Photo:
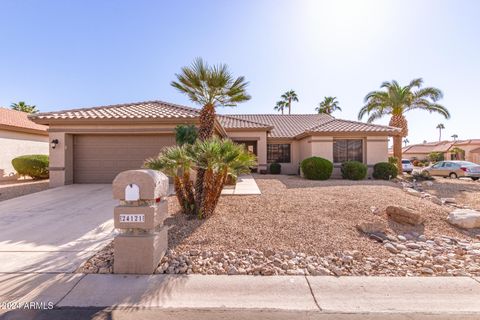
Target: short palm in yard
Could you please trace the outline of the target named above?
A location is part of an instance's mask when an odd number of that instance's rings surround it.
[[[172,81],[171,85],[188,96],[191,101],[202,106],[200,113],[200,124],[198,134],[198,139],[202,142],[213,137],[214,133],[216,113],[215,108],[219,106],[235,106],[239,103],[247,101],[251,98],[246,92],[246,88],[248,84],[243,76],[235,78],[230,72],[227,65],[223,64],[212,66],[208,65],[203,59],[197,58],[191,66],[183,67],[181,73],[176,75],[177,81]],[[198,168],[195,186],[195,209],[198,215],[202,215],[201,211],[205,212],[207,210],[203,206],[205,197],[209,197],[204,189],[206,182],[204,178],[205,172],[204,168]]]
[[[161,170],[173,178],[177,197],[184,213],[191,214],[196,213],[200,219],[212,215],[218,202],[224,185],[229,174],[236,176],[243,173],[250,173],[250,168],[256,164],[256,159],[254,155],[246,151],[244,146],[235,143],[229,139],[223,140],[216,137],[202,141],[198,140],[193,144],[187,144],[166,148],[155,158],[148,159],[144,166],[151,169],[157,170]],[[204,196],[199,208],[196,207],[197,203],[194,198],[194,191],[190,176],[190,170],[194,170],[198,173],[199,169],[204,172],[203,190]]]
[[[407,86],[402,86],[396,81],[382,83],[381,87],[385,91],[374,91],[369,93],[365,98],[365,105],[361,109],[358,116],[360,121],[365,115],[369,115],[368,122],[370,123],[385,116],[391,116],[389,125],[401,129],[400,133],[393,137],[393,151],[394,155],[397,159],[397,167],[402,168],[401,160],[402,158],[402,139],[408,135],[408,123],[405,117],[405,113],[412,110],[423,110],[443,115],[446,119],[450,118],[450,113],[445,107],[437,103],[443,96],[442,92],[438,89],[433,87],[426,87],[422,88],[423,80],[420,78],[412,80]]]

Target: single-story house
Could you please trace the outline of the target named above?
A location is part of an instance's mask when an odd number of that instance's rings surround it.
[[[110,183],[116,174],[124,170],[141,167],[146,158],[157,155],[163,147],[175,144],[174,128],[180,124],[199,124],[199,109],[158,101],[144,102],[51,112],[31,115],[30,119],[38,124],[47,125],[52,145],[50,149],[50,181],[52,186],[76,183]],[[215,134],[245,144],[248,149],[257,155],[259,170],[267,169],[270,162],[279,162],[282,166],[282,174],[298,174],[300,161],[311,156],[319,156],[334,161],[337,172],[341,163],[347,160],[358,160],[372,167],[375,163],[388,160],[388,137],[399,133],[399,129],[391,127],[337,119],[331,116],[322,114],[297,114],[287,115],[267,114],[217,115],[215,123]]]
[[[450,160],[464,160],[476,163],[480,163],[480,139],[469,139],[467,140],[448,141],[430,142],[410,145],[403,148],[403,157],[412,160],[418,159],[419,160],[424,160],[428,159],[428,155],[433,152],[438,152],[443,154],[445,159]],[[456,153],[455,151],[460,149],[462,153]]]
[[[47,126],[43,125],[37,124],[28,119],[27,113],[4,108],[0,108],[0,180],[8,180],[17,178],[16,173],[11,163],[12,159],[22,155],[35,154],[49,154]]]

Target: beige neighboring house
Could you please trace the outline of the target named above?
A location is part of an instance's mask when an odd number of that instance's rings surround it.
[[[8,180],[17,178],[16,173],[11,163],[12,159],[19,156],[33,154],[49,154],[47,126],[37,124],[29,120],[26,113],[0,107],[0,180]]]
[[[421,160],[426,160],[431,152],[438,152],[444,154],[444,158],[447,160],[464,160],[476,163],[480,163],[480,139],[470,139],[468,140],[446,141],[432,142],[410,145],[403,148],[403,152],[404,158],[412,160],[416,159]],[[463,150],[464,154],[460,154],[458,155],[454,152],[457,148]]]
[[[146,158],[157,155],[163,147],[175,144],[174,128],[180,124],[199,124],[199,109],[187,107],[160,101],[145,102],[69,110],[31,115],[30,119],[37,123],[49,126],[50,141],[57,140],[58,144],[55,149],[50,148],[50,182],[52,186],[76,183],[111,183],[116,174],[127,169],[140,168]],[[309,114],[280,115],[274,114],[252,114],[232,115],[218,115],[215,124],[216,134],[246,145],[247,149],[256,154],[258,161],[258,171],[267,170],[270,163],[281,162],[283,174],[298,174],[300,161],[311,156],[319,156],[333,161],[337,175],[341,163],[347,160],[357,160],[366,164],[371,168],[375,163],[388,160],[388,137],[399,133],[399,129],[391,127],[337,119],[329,115]]]

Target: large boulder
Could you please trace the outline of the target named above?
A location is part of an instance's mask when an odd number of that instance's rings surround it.
[[[461,228],[469,229],[476,228],[480,228],[480,212],[470,209],[456,209],[450,213],[447,219],[448,222],[452,224]]]
[[[424,218],[419,214],[408,208],[400,206],[389,206],[386,208],[386,212],[389,218],[396,222],[403,224],[419,225],[425,222]]]

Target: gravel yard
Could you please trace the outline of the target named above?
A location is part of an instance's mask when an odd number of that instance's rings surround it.
[[[25,195],[41,191],[48,189],[49,185],[49,180],[41,180],[19,179],[21,180],[8,181],[0,182],[0,201],[6,200]]]
[[[424,185],[423,189],[431,194],[436,196],[440,198],[455,198],[457,202],[462,204],[467,205],[475,209],[480,210],[480,181],[473,181],[470,179],[453,179],[437,177],[433,182],[433,186],[428,186]]]
[[[257,175],[255,178],[262,194],[254,196],[226,196],[221,198],[215,215],[205,221],[189,220],[182,214],[175,214],[164,223],[169,226],[169,247],[179,251],[184,251],[192,249],[226,251],[243,249],[270,250],[292,250],[321,256],[348,250],[360,250],[363,254],[375,257],[387,256],[387,250],[356,230],[356,225],[362,221],[387,220],[383,211],[389,205],[400,205],[413,208],[426,218],[425,229],[415,231],[428,237],[443,235],[456,237],[465,236],[445,221],[448,211],[443,207],[405,193],[395,183],[369,180],[359,181],[332,180],[326,181],[309,181],[296,176]],[[391,233],[401,233],[410,231],[390,222]],[[168,207],[173,212],[178,212],[178,205],[172,196]],[[381,214],[377,216],[370,211],[372,206],[378,207]]]

